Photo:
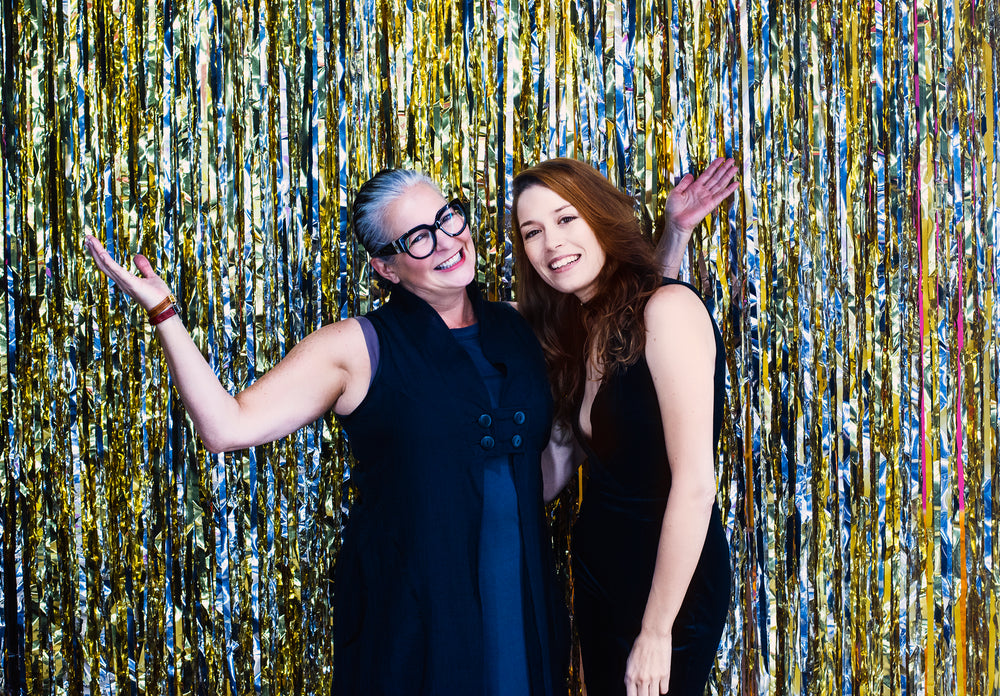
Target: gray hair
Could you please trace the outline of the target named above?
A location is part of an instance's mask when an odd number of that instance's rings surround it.
[[[413,186],[422,183],[440,192],[439,187],[427,176],[417,171],[404,169],[384,169],[364,183],[357,192],[352,207],[352,218],[355,235],[371,256],[382,246],[392,241],[387,228],[387,219],[388,209],[391,204]]]

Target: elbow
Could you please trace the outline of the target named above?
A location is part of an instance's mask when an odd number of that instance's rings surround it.
[[[671,495],[677,493],[685,500],[692,510],[711,510],[712,506],[716,503],[717,489],[714,477],[710,480],[695,480],[683,482],[675,480],[672,484]]]
[[[563,488],[551,482],[545,482],[543,485],[543,500],[545,504],[551,503],[558,496],[562,489]]]
[[[198,435],[203,446],[212,454],[219,454],[233,451],[245,448],[241,444],[225,437],[220,433],[205,433],[199,432]]]
[[[204,448],[214,455],[228,451],[225,445],[219,440],[213,437],[203,435],[199,434],[199,438]]]

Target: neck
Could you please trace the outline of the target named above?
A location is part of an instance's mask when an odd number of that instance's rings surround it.
[[[464,287],[448,294],[428,296],[418,292],[414,293],[429,304],[440,316],[449,329],[463,328],[476,323],[476,317],[471,299]]]

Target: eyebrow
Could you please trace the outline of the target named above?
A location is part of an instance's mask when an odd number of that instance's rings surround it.
[[[552,211],[554,215],[559,213],[567,208],[573,207],[571,203],[567,203]],[[534,221],[529,219],[529,220],[522,221],[519,228],[523,228],[530,224],[539,224]]]

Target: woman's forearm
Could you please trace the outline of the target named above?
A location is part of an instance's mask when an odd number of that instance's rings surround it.
[[[661,635],[669,634],[690,584],[700,558],[708,530],[713,507],[715,492],[714,486],[693,484],[689,486],[672,486],[663,520],[652,584],[642,622],[642,629]]]
[[[206,448],[215,453],[238,447],[234,431],[239,424],[239,405],[235,397],[225,389],[178,316],[174,316],[157,325],[154,331],[166,358],[172,381],[180,396],[199,436]]]

